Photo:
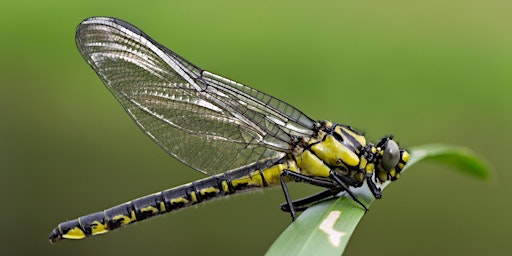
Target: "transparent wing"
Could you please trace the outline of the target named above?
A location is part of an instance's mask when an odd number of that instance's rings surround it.
[[[82,55],[141,129],[145,133],[167,152],[188,165],[199,171],[210,174],[219,173],[249,164],[261,159],[280,158],[290,151],[290,136],[311,136],[315,122],[293,107],[275,98],[251,88],[203,70],[158,43],[134,26],[119,19],[102,17],[94,17],[85,20],[78,26],[76,34],[77,47]]]

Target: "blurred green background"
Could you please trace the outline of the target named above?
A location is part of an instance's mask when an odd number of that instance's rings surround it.
[[[137,128],[78,53],[74,41],[75,26],[85,17],[102,15],[122,18],[138,26],[155,39],[203,68],[259,89],[293,104],[316,120],[326,119],[351,125],[362,130],[373,140],[392,132],[403,146],[441,142],[470,147],[483,156],[496,170],[491,180],[484,182],[435,164],[423,163],[410,169],[384,192],[384,199],[373,204],[349,245],[346,255],[506,255],[512,252],[510,243],[512,223],[510,153],[512,115],[512,2],[503,0],[478,1],[470,0],[416,2],[412,1],[103,1],[20,1],[2,4],[0,12],[0,208],[0,250],[7,255],[82,255],[189,254],[262,255],[290,222],[289,215],[280,212],[279,205],[284,199],[279,188],[217,201],[155,219],[95,238],[52,245],[47,241],[48,234],[59,222],[113,206],[138,197],[204,177],[167,155]],[[293,183],[291,190],[295,198],[311,193],[315,188]]]

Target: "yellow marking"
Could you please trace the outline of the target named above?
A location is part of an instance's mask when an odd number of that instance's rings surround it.
[[[160,202],[160,212],[166,212],[167,211],[165,205],[165,203],[164,202]]]
[[[323,131],[319,131],[317,135],[317,138],[311,138],[305,142],[308,144],[312,144],[320,141],[322,140],[326,133]]]
[[[185,204],[189,202],[186,198],[182,197],[178,198],[175,198],[170,200],[169,203],[172,205],[181,203]]]
[[[373,148],[372,146],[371,151],[374,155],[377,151],[378,150],[374,147]]]
[[[394,168],[390,170],[389,173],[393,178],[396,174],[396,171]]]
[[[354,138],[360,143],[362,147],[365,147],[366,145],[366,139],[364,136],[360,135],[349,129],[345,127],[339,126],[337,126],[336,129],[343,129],[346,133]],[[343,134],[339,131],[335,131],[339,133],[338,134],[342,135]]]
[[[405,150],[402,156],[402,160],[405,162],[408,162],[410,157],[410,154],[406,151]]]
[[[262,171],[261,173],[259,170],[254,170],[256,171],[252,171],[249,176],[250,178],[250,182],[247,184],[250,186],[262,187],[264,186],[263,181]],[[275,166],[273,166],[269,168],[273,168]]]
[[[311,148],[319,158],[329,165],[336,166],[342,165],[341,161],[342,162],[350,166],[357,166],[359,163],[359,157],[351,150],[341,143],[331,135],[328,135],[325,140],[319,143],[313,145]]]
[[[321,140],[323,140],[323,139],[327,133],[324,131],[320,130],[319,132],[318,130],[317,136],[316,138],[312,138],[308,141],[307,141],[309,144],[317,142]]]
[[[382,171],[378,171],[376,174],[379,180],[382,181],[386,181],[387,179],[387,173]]]
[[[287,169],[291,171],[299,173],[300,172],[299,167],[298,167],[296,162],[294,161],[287,161]]]
[[[249,175],[245,176],[235,179],[231,180],[231,185],[235,188],[239,187],[239,186],[251,188],[252,187],[264,187],[264,179],[269,187],[280,183],[281,174],[285,168],[286,169],[295,172],[299,172],[297,165],[294,160],[290,160],[285,163],[279,164],[274,165],[260,171],[258,170],[252,171]],[[228,183],[222,184],[223,188],[227,191],[229,190]],[[285,181],[289,181],[289,178],[285,177]]]
[[[62,235],[63,238],[68,239],[81,239],[86,237],[85,233],[79,228],[77,227],[75,227],[69,230],[69,231]]]
[[[203,195],[204,195],[208,193],[213,193],[217,194],[221,191],[220,190],[214,187],[211,187],[207,188],[200,190],[200,194]]]
[[[229,187],[228,182],[224,180],[223,182],[222,180],[221,187],[222,185],[222,190],[225,192],[229,192]]]
[[[330,171],[329,167],[326,166],[323,161],[309,151],[304,151],[300,156],[296,158],[297,164],[300,168],[303,174],[305,174],[311,176],[323,177],[327,177],[330,175]]]
[[[234,188],[238,187],[240,185],[247,185],[251,183],[251,178],[249,176],[245,176],[237,179],[232,180],[231,182]]]
[[[399,169],[403,169],[405,165],[403,163],[399,163],[398,166]]]
[[[265,175],[265,172],[270,173],[274,172],[278,165],[274,165],[260,172],[259,170],[252,171],[248,176],[246,176],[236,179],[232,180],[231,182],[234,187],[236,187],[240,185],[245,185],[249,187],[262,187],[264,186],[263,182],[263,178],[269,182],[270,182]]]
[[[150,213],[155,214],[159,212],[157,208],[152,206],[146,206],[148,207],[141,208],[140,211],[141,213],[152,212]]]
[[[367,159],[363,157],[360,158],[359,169],[364,170],[367,164]]]
[[[121,225],[126,225],[132,222],[137,220],[134,211],[132,211],[130,212],[131,216],[127,216],[122,214],[117,215],[112,218],[112,220],[116,222],[120,220],[121,220]]]
[[[198,200],[195,190],[193,193],[192,191],[190,195],[193,202],[198,202]]]
[[[360,172],[357,172],[357,173],[353,175],[354,180],[360,182],[364,181],[365,176],[364,173]]]
[[[291,171],[291,168],[286,168],[289,166],[286,164],[279,164],[270,167],[262,171],[262,174],[267,182],[268,185],[270,186],[281,183],[280,182],[280,176],[283,170],[286,169],[290,169]]]
[[[105,224],[100,223],[102,222],[97,221],[93,221],[92,226],[92,235],[96,235],[101,234],[108,232],[108,226]]]
[[[367,173],[373,172],[375,169],[375,165],[372,163],[368,164],[367,163],[365,170]]]
[[[247,176],[232,180],[231,183],[233,187],[243,186],[252,187],[264,187],[263,180],[265,180],[268,186],[272,186],[280,183],[280,176],[283,170],[286,169],[295,172],[299,172],[297,166],[295,162],[290,160],[285,163],[281,164],[277,164],[265,169],[260,171],[258,170],[252,172]],[[288,181],[288,178],[285,177],[285,181]]]

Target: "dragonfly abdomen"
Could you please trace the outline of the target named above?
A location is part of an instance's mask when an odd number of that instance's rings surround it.
[[[259,163],[248,166],[210,177],[180,186],[142,197],[108,209],[80,217],[76,219],[59,224],[52,232],[49,238],[51,242],[56,242],[63,239],[81,239],[87,237],[105,233],[112,230],[165,213],[171,212],[209,200],[252,189],[270,186],[276,184],[279,176],[285,164],[276,164],[262,170],[257,168],[263,166]]]

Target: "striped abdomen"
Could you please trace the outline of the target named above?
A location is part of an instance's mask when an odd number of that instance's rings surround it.
[[[174,211],[215,198],[221,197],[254,188],[270,186],[278,182],[278,178],[283,169],[289,167],[287,163],[279,163],[267,168],[270,164],[274,164],[276,160],[270,160],[265,162],[259,162],[252,165],[197,181],[140,198],[111,208],[106,210],[94,213],[69,221],[61,223],[52,232],[49,238],[51,242],[56,242],[62,239],[81,239],[86,237],[105,233],[123,226],[165,213]]]

